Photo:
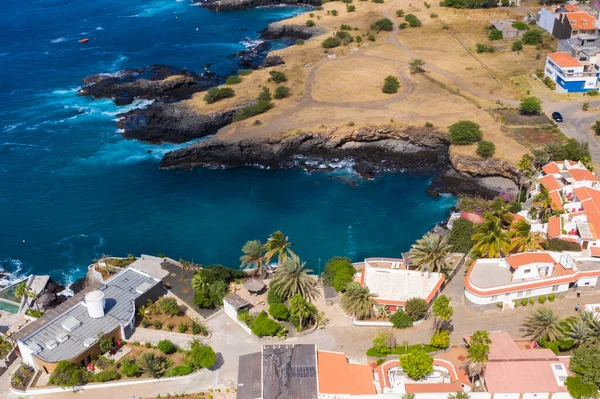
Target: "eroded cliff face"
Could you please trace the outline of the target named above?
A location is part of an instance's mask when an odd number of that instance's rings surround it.
[[[316,25],[311,27],[309,27],[303,24],[285,24],[278,22],[273,22],[264,30],[260,32],[261,34],[261,38],[268,40],[272,40],[286,38],[291,38],[307,40],[315,36],[323,35],[328,31],[324,28]]]
[[[454,169],[459,172],[466,173],[477,177],[494,176],[501,176],[517,183],[519,178],[519,171],[511,164],[506,160],[495,158],[483,158],[476,156],[469,156],[461,154],[457,154],[450,151],[450,161]]]
[[[344,160],[351,162],[358,173],[368,178],[383,170],[396,171],[405,169],[416,170],[430,170],[447,165],[448,143],[445,135],[432,128],[426,128],[383,126],[367,126],[359,129],[345,131],[336,129],[326,132],[297,131],[275,134],[261,139],[244,139],[236,141],[212,138],[183,149],[166,154],[161,162],[162,168],[190,168],[195,166],[224,167],[254,166],[273,169],[298,167],[328,169],[327,165]]]
[[[314,6],[321,5],[321,0],[205,0],[207,1],[199,0],[195,1],[203,7],[215,11],[224,11],[239,10],[263,6],[268,6],[284,4],[287,5],[312,5]]]

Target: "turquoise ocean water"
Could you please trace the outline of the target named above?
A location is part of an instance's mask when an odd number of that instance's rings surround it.
[[[316,272],[330,256],[343,255],[359,260],[366,256],[399,256],[411,243],[444,217],[455,201],[451,196],[433,200],[424,193],[431,175],[390,174],[354,187],[343,181],[350,172],[342,169],[333,174],[308,174],[303,171],[220,170],[164,171],[157,168],[160,157],[176,145],[157,146],[121,139],[115,124],[116,113],[146,103],[141,101],[120,109],[108,100],[95,101],[75,95],[85,75],[159,63],[185,67],[200,73],[206,63],[215,72],[226,76],[238,68],[232,54],[245,48],[268,23],[305,11],[301,8],[279,7],[222,13],[208,12],[189,1],[77,0],[35,0],[26,3],[6,2],[0,15],[0,124],[0,267],[8,272],[48,274],[65,283],[82,276],[91,260],[104,253],[114,255],[164,253],[174,258],[183,257],[203,264],[220,263],[237,268],[241,245],[248,239],[265,239],[272,230],[281,229],[296,243],[295,250]],[[91,39],[85,46],[77,43],[83,36]]]

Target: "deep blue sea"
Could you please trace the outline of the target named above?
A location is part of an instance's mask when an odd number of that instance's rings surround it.
[[[294,249],[316,272],[330,256],[341,255],[359,260],[366,256],[399,256],[412,242],[445,216],[454,198],[431,199],[424,193],[431,176],[396,174],[352,186],[341,180],[351,177],[344,169],[334,174],[295,171],[227,170],[163,171],[157,168],[161,155],[177,146],[167,145],[156,146],[122,139],[115,126],[115,115],[129,108],[118,108],[110,101],[75,96],[82,79],[91,74],[160,63],[183,67],[200,72],[207,63],[218,74],[227,75],[238,69],[236,60],[229,55],[241,50],[269,23],[305,11],[301,8],[281,7],[222,13],[209,12],[186,0],[33,0],[26,2],[4,2],[0,20],[0,234],[0,269],[22,275],[28,273],[49,274],[59,281],[70,282],[84,274],[86,266],[102,254],[116,255],[164,253],[176,259],[180,257],[204,264],[218,263],[237,268],[241,245],[248,239],[265,239],[270,232],[279,228],[295,242]],[[87,44],[77,43],[83,37],[91,38]]]

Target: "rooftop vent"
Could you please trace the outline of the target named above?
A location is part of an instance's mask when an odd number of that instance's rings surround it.
[[[51,339],[52,340],[49,340],[45,343],[46,347],[47,348],[51,350],[57,347],[58,345],[58,344],[55,340]]]
[[[97,338],[90,337],[92,338],[87,338],[83,343],[85,347],[90,347],[94,345],[97,341]]]
[[[69,339],[69,335],[63,331],[56,336],[56,340],[60,343],[64,343],[65,342]]]
[[[62,327],[66,330],[70,332],[71,332],[83,324],[78,319],[72,316],[70,316],[62,323]]]
[[[34,353],[40,352],[42,349],[42,347],[38,344],[34,342],[32,342],[27,345],[30,350]]]
[[[92,318],[100,318],[104,316],[104,309],[105,303],[104,292],[95,290],[90,292],[85,295],[85,306],[87,307],[89,316]]]
[[[142,294],[148,291],[152,286],[151,284],[147,282],[143,282],[143,283],[137,286],[136,289],[136,293],[141,294]]]

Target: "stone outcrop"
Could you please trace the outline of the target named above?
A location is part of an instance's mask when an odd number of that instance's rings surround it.
[[[68,299],[66,296],[57,294],[65,290],[65,287],[57,283],[52,280],[49,280],[44,290],[40,294],[37,299],[36,303],[40,310],[46,311],[59,305]]]
[[[237,109],[250,104],[244,104],[219,112],[203,115],[187,106],[184,101],[176,103],[152,105],[142,109],[135,109],[117,116],[121,119],[116,123],[123,132],[124,137],[152,143],[159,143],[163,142],[178,143],[186,142],[194,139],[214,134],[221,128],[232,123],[234,114]]]
[[[208,71],[199,74],[180,68],[163,65],[155,65],[144,68],[128,69],[112,74],[99,74],[90,76],[84,79],[85,86],[79,90],[78,95],[85,96],[90,96],[96,99],[101,98],[113,98],[117,105],[125,105],[130,103],[136,98],[158,100],[170,102],[190,98],[192,94],[206,89],[218,83],[220,79],[213,73]]]
[[[273,56],[268,56],[266,57],[261,65],[262,68],[268,68],[285,64],[285,63],[282,57],[278,55],[271,55]]]
[[[491,157],[489,158],[484,158],[473,156],[468,156],[451,152],[450,156],[450,160],[453,167],[456,171],[467,173],[474,176],[489,176],[492,170],[494,176],[501,176],[518,183],[519,173],[515,167],[505,160]]]
[[[306,40],[316,36],[322,35],[326,33],[326,29],[317,25],[310,27],[303,24],[285,24],[278,22],[270,23],[267,28],[260,32],[261,34],[261,38],[268,40],[272,40],[286,38],[290,38]]]
[[[240,10],[262,6],[270,6],[283,4],[288,5],[312,5],[316,6],[321,4],[321,0],[194,0],[202,7],[215,11],[221,11]]]

